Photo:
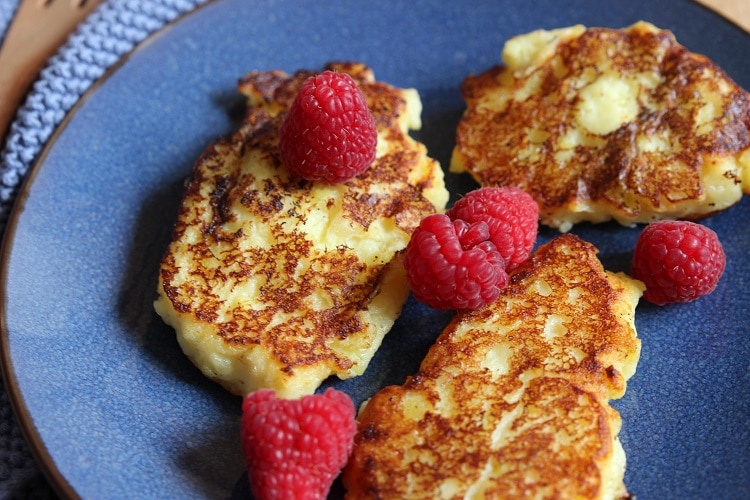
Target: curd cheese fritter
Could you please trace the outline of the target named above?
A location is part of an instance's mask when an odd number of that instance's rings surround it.
[[[674,218],[698,219],[734,205],[750,187],[750,96],[712,61],[681,46],[672,34],[643,21],[623,29],[587,28],[580,25],[548,31],[540,30],[509,39],[502,52],[503,64],[467,78],[461,88],[468,107],[459,124],[450,170],[467,171],[483,186],[517,186],[530,193],[539,204],[541,223],[566,231],[580,221],[602,222],[613,218],[624,225]]]
[[[546,244],[510,274],[510,282],[496,301],[480,309],[460,312],[444,330],[429,351],[417,372],[401,386],[387,386],[372,397],[360,411],[353,453],[342,477],[349,498],[401,499],[406,498],[454,499],[513,498],[569,498],[588,499],[623,498],[627,493],[623,480],[626,458],[618,437],[622,418],[608,403],[624,394],[627,380],[634,374],[641,350],[634,323],[635,308],[643,290],[642,284],[621,273],[604,271],[593,245],[567,233]]]
[[[249,107],[241,127],[231,138],[213,143],[198,161],[187,184],[171,242],[161,264],[155,311],[175,330],[183,351],[203,373],[240,396],[262,388],[275,389],[279,397],[292,398],[312,393],[330,375],[346,378],[362,374],[401,310],[409,291],[402,263],[403,250],[423,216],[444,209],[448,197],[439,163],[427,156],[426,147],[409,136],[409,130],[421,127],[421,101],[415,89],[401,89],[376,81],[370,68],[358,63],[336,63],[325,68],[350,74],[363,92],[376,123],[378,134],[376,160],[364,174],[339,185],[310,182],[290,175],[278,152],[278,131],[287,110],[305,79],[314,73],[302,70],[292,75],[279,71],[249,73],[240,83],[240,91],[247,95]]]

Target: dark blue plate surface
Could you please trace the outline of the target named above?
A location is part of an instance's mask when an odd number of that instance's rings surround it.
[[[46,150],[22,194],[8,230],[2,268],[5,289],[3,354],[9,390],[21,421],[48,474],[61,490],[88,498],[223,498],[248,494],[238,437],[239,400],[203,378],[181,353],[173,333],[152,310],[159,259],[167,243],[185,179],[196,157],[216,137],[232,132],[243,106],[235,87],[239,77],[250,70],[316,68],[331,60],[360,60],[374,68],[377,78],[402,87],[417,87],[424,101],[423,130],[415,134],[446,167],[449,161],[456,123],[463,109],[458,87],[467,74],[480,72],[497,63],[506,38],[535,29],[572,25],[623,27],[641,19],[669,29],[690,49],[709,55],[745,88],[750,88],[750,36],[703,8],[687,0],[575,1],[312,2],[223,0],[206,6],[150,38],[86,96]],[[644,346],[640,363],[625,398],[615,403],[625,421],[621,436],[629,461],[626,483],[639,500],[671,498],[750,498],[750,270],[747,266],[750,245],[748,200],[706,221],[722,238],[729,258],[726,272],[715,293],[694,303],[658,308],[641,303],[636,322]],[[337,384],[360,402],[382,384],[398,383],[415,371],[423,354],[450,316],[410,303],[363,378]],[[575,232],[597,245],[607,268],[626,271],[638,230],[609,225],[576,227]],[[447,176],[454,194],[474,187],[466,176]],[[557,233],[544,229],[539,241],[546,241]]]

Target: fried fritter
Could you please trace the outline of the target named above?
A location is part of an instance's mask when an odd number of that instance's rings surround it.
[[[443,210],[448,199],[440,164],[427,156],[426,148],[409,136],[409,130],[421,127],[421,103],[416,90],[396,88],[375,80],[371,69],[358,63],[336,63],[324,68],[350,73],[363,91],[378,127],[377,159],[365,173],[343,184],[330,185],[306,181],[291,175],[278,154],[278,129],[301,84],[314,72],[302,71],[289,75],[280,71],[252,72],[240,82],[240,90],[248,96],[249,107],[241,128],[231,138],[213,143],[198,161],[187,184],[171,242],[162,260],[155,310],[174,328],[183,351],[203,373],[240,396],[261,388],[274,388],[280,397],[292,398],[313,392],[331,374],[345,379],[361,374],[398,316],[409,292],[401,254],[422,216]]]
[[[461,89],[468,106],[458,126],[456,145],[451,162],[451,171],[467,171],[483,186],[519,186],[538,200],[541,223],[566,231],[580,221],[602,222],[613,218],[625,226],[666,218],[698,219],[733,206],[750,188],[750,95],[708,58],[680,46],[672,33],[642,21],[624,29],[570,27],[548,31],[540,30],[509,39],[502,52],[503,64],[466,79]]]
[[[641,349],[634,323],[635,308],[643,290],[642,284],[623,274],[605,271],[597,258],[594,246],[569,233],[541,246],[529,260],[511,273],[509,284],[497,301],[479,310],[460,312],[441,334],[416,373],[401,386],[387,386],[371,398],[360,412],[353,453],[342,477],[350,498],[617,498],[627,494],[623,483],[626,456],[617,437],[622,423],[618,412],[609,405],[609,400],[624,395],[627,380],[634,374]]]

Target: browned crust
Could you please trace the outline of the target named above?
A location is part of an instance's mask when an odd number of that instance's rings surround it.
[[[495,303],[478,311],[460,313],[442,333],[421,365],[420,371],[400,386],[389,386],[374,395],[360,414],[354,452],[342,478],[351,498],[406,498],[413,487],[424,497],[438,496],[440,485],[455,478],[461,485],[455,495],[463,496],[471,484],[479,481],[488,463],[494,463],[496,477],[484,487],[488,497],[517,498],[538,495],[548,498],[596,498],[602,493],[606,463],[613,459],[613,440],[620,428],[619,414],[608,405],[609,398],[621,396],[625,389],[624,365],[637,361],[640,344],[626,316],[630,299],[623,285],[602,269],[593,246],[572,235],[564,235],[541,247],[531,259],[512,273],[510,284]],[[511,352],[506,373],[495,374],[481,363],[490,351],[503,343]],[[567,316],[567,334],[545,340],[545,326],[550,315]],[[450,398],[454,401],[452,412],[445,409],[446,385],[451,384]],[[493,433],[509,415],[514,415],[501,437]],[[414,400],[422,401],[423,416],[414,417]],[[405,464],[400,460],[406,454],[419,457]],[[508,334],[500,325],[514,325]],[[540,277],[547,285],[538,290]],[[571,301],[571,289],[578,295]]]
[[[668,210],[672,204],[703,199],[706,189],[700,175],[706,162],[736,155],[750,146],[750,96],[709,58],[689,51],[677,42],[671,32],[664,30],[653,32],[637,25],[629,29],[588,28],[582,35],[558,44],[554,59],[568,69],[563,76],[556,73],[558,65],[545,64],[535,70],[542,82],[540,89],[522,101],[512,101],[502,113],[479,110],[476,105],[486,93],[498,88],[501,79],[508,81],[509,69],[498,65],[477,76],[469,76],[461,86],[468,108],[457,129],[457,149],[464,157],[465,167],[483,185],[518,186],[530,193],[540,205],[540,213],[547,214],[578,201],[593,201],[609,206],[624,218],[637,217],[643,204],[648,203],[657,210]],[[606,142],[603,147],[577,146],[573,160],[564,166],[555,158],[557,141],[569,130],[580,96],[571,83],[586,71],[595,70],[603,59],[608,60],[616,71],[626,74],[654,71],[664,80],[650,93],[657,109],[641,108],[637,118],[603,137]],[[720,96],[724,112],[714,120],[712,131],[700,135],[696,133],[697,114],[707,92]],[[636,145],[636,136],[651,137],[668,133],[673,142],[671,152],[643,152]],[[519,158],[518,152],[529,147],[528,129],[543,130],[549,134],[533,159]],[[509,83],[509,91],[520,88],[528,74]],[[738,185],[741,181],[737,173],[728,172]]]
[[[198,160],[187,182],[173,234],[173,243],[163,257],[160,275],[161,285],[173,308],[212,328],[225,343],[235,346],[258,345],[268,350],[270,359],[291,375],[297,367],[326,364],[337,374],[352,368],[352,360],[338,354],[330,344],[368,331],[358,312],[366,310],[373,297],[378,294],[390,263],[390,256],[373,265],[365,265],[348,245],[313,252],[313,242],[301,230],[284,231],[285,219],[292,218],[302,222],[309,215],[297,210],[292,200],[305,200],[312,196],[315,184],[290,175],[280,158],[277,147],[279,126],[300,85],[313,71],[300,71],[291,76],[279,71],[249,73],[239,82],[239,89],[248,95],[251,105],[238,132],[209,146]],[[371,69],[356,63],[334,63],[325,68],[350,72],[364,92],[380,133],[396,144],[361,176],[346,182],[342,212],[352,223],[366,229],[376,218],[391,217],[400,230],[410,233],[422,217],[439,209],[423,196],[423,190],[438,182],[423,146],[413,141],[398,123],[406,104],[399,89],[374,81]],[[264,306],[260,309],[245,308],[241,302],[222,315],[227,306],[218,289],[229,284],[237,284],[259,276],[264,279],[258,295]],[[274,241],[270,248],[247,247],[243,242],[254,238],[237,219],[238,207],[271,229]],[[275,170],[273,177],[258,183],[254,172],[243,165],[248,152],[259,155]],[[315,292],[325,292],[332,306],[321,310],[311,310],[303,304]],[[183,245],[191,254],[192,263],[185,267],[176,262],[176,245]],[[301,259],[311,259],[311,265],[300,275],[296,268]],[[303,311],[279,323],[277,315]]]

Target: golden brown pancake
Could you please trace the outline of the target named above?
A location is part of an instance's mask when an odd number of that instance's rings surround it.
[[[240,81],[240,90],[248,96],[249,109],[240,129],[233,136],[210,146],[197,162],[187,184],[171,242],[162,260],[155,310],[174,328],[183,351],[203,373],[240,396],[261,388],[274,388],[280,397],[294,398],[312,392],[330,375],[346,378],[361,374],[396,319],[409,292],[401,254],[422,216],[443,210],[448,198],[440,165],[427,156],[425,146],[409,137],[408,130],[420,127],[421,102],[415,89],[399,89],[376,81],[370,68],[357,63],[338,63],[325,68],[350,73],[363,91],[378,127],[377,159],[365,173],[343,184],[331,185],[306,181],[291,175],[278,154],[278,129],[301,84],[313,71],[301,71],[291,76],[281,71],[253,72]]]
[[[622,224],[646,223],[658,218],[700,218],[730,207],[750,190],[750,96],[711,60],[680,45],[672,33],[642,21],[624,29],[571,27],[548,31],[541,30],[509,39],[503,50],[503,64],[466,79],[461,89],[468,106],[457,130],[457,139],[450,170],[467,171],[483,186],[518,186],[531,194],[539,204],[541,223],[566,231],[579,221],[602,222],[613,218]]]
[[[509,284],[497,301],[480,310],[460,312],[436,340],[417,372],[401,386],[388,386],[373,396],[360,412],[353,454],[342,476],[349,498],[618,498],[627,494],[623,482],[625,454],[617,438],[621,425],[620,414],[609,405],[609,400],[624,395],[627,380],[634,374],[641,349],[634,325],[634,310],[643,289],[642,284],[622,274],[606,272],[597,258],[594,246],[568,233],[540,247],[529,260],[511,273]]]

